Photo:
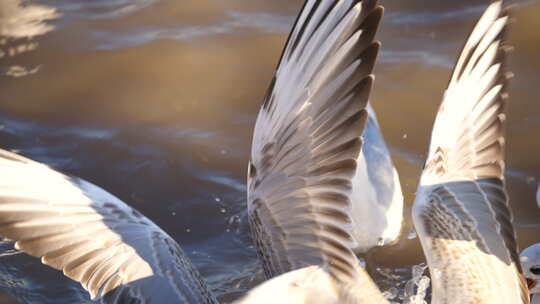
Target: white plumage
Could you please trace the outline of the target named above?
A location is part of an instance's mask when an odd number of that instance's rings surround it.
[[[249,293],[234,304],[269,304],[273,303],[294,304],[305,303],[334,304],[388,304],[388,302],[366,272],[358,266],[358,270],[356,273],[355,280],[347,284],[338,283],[325,268],[318,266],[308,266],[303,268],[291,271],[271,279],[248,292]]]
[[[369,115],[366,109],[373,81],[371,73],[380,45],[373,40],[384,10],[374,1],[343,0],[321,1],[308,0],[305,5],[293,29],[255,125],[248,178],[248,211],[254,241],[268,278],[311,265],[329,265],[329,261],[336,258],[347,263],[346,269],[357,262],[351,250],[360,254],[375,246],[392,242],[397,238],[401,225],[403,203],[399,181],[373,114]],[[363,142],[364,126],[368,120],[368,135]]]
[[[496,1],[488,7],[469,37],[458,60],[435,121],[428,157],[421,179],[413,209],[413,219],[427,259],[433,283],[432,303],[529,303],[528,294],[517,256],[517,247],[504,182],[504,159],[505,139],[504,135],[506,86],[504,34],[508,17],[502,7],[502,1]]]
[[[0,182],[0,234],[15,241],[16,248],[41,259],[43,263],[62,271],[70,278],[81,283],[91,296],[105,303],[118,303],[123,301],[136,300],[146,303],[163,303],[173,301],[196,303],[217,303],[197,271],[174,240],[151,221],[112,195],[98,187],[81,179],[64,175],[46,166],[9,152],[0,150],[0,171],[2,175]]]

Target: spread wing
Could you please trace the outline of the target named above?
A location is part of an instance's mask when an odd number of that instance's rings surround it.
[[[310,265],[323,265],[328,267],[334,276],[344,278],[354,276],[357,260],[351,250],[354,244],[351,234],[351,182],[356,172],[357,161],[362,145],[361,137],[367,117],[366,106],[373,81],[371,73],[380,44],[373,40],[384,9],[374,1],[345,0],[325,1],[307,0],[290,35],[274,78],[258,116],[255,128],[248,175],[248,210],[253,237],[264,265],[265,273],[270,277]]]
[[[38,258],[45,264],[62,271],[68,277],[79,282],[90,294],[92,298],[101,297],[107,302],[114,303],[134,299],[164,303],[172,302],[193,303],[216,303],[197,271],[190,263],[177,243],[150,220],[115,197],[98,187],[81,179],[64,175],[48,167],[7,151],[0,150],[0,235],[16,241],[16,248]]]
[[[522,280],[517,251],[516,239],[504,184],[504,153],[505,143],[504,132],[507,80],[509,76],[505,70],[506,47],[504,41],[508,17],[502,7],[502,1],[495,1],[486,11],[470,35],[457,62],[434,125],[428,159],[425,166],[414,208],[414,221],[429,261],[442,266],[443,277],[435,285],[435,294],[444,292],[448,298],[460,299],[464,294],[453,294],[453,284],[459,281],[458,277],[466,276],[468,266],[476,272],[487,272],[484,284],[490,285],[491,290],[498,290],[497,301],[517,303],[520,298],[523,303],[528,303],[527,289]],[[463,260],[476,261],[472,264],[461,264]],[[454,274],[455,278],[444,278],[444,274]],[[470,292],[478,292],[472,285]]]

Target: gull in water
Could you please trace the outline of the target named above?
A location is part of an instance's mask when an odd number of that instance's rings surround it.
[[[320,303],[324,304],[353,303],[379,304],[388,302],[366,272],[360,266],[355,253],[364,253],[375,246],[392,243],[397,239],[401,228],[403,201],[399,179],[379,129],[374,111],[367,105],[374,79],[372,73],[380,44],[374,40],[384,9],[374,1],[321,1],[307,0],[290,35],[273,80],[258,116],[254,132],[251,157],[248,174],[248,212],[253,238],[266,275],[269,279],[236,303]]]
[[[508,18],[506,11],[502,9],[502,1],[496,1],[489,6],[470,35],[457,62],[434,124],[428,157],[421,178],[413,208],[413,220],[427,260],[433,284],[432,303],[529,303],[528,289],[522,274],[504,180],[504,161],[505,139],[504,134],[507,80],[511,76],[505,72],[505,59],[508,48],[504,41]]]
[[[525,249],[520,255],[520,259],[524,274],[526,276],[527,280],[528,287],[531,295],[531,304],[540,304],[540,295],[536,295],[540,293],[540,285],[538,285],[540,278],[540,242]]]
[[[374,77],[371,73],[381,44],[374,40],[384,9],[372,0],[343,0],[325,1],[307,0],[296,21],[257,119],[254,132],[248,174],[248,216],[254,241],[267,278],[312,265],[328,265],[330,260],[339,258],[351,266],[353,253],[364,253],[375,246],[392,243],[398,238],[402,224],[403,199],[398,177],[372,111],[368,114],[367,105]]]
[[[42,263],[62,271],[68,277],[81,283],[93,299],[100,299],[102,303],[217,303],[204,281],[176,242],[153,222],[112,195],[94,185],[79,178],[67,176],[44,165],[0,149],[0,171],[3,177],[0,182],[0,235],[16,241],[15,247],[30,255],[41,258]]]

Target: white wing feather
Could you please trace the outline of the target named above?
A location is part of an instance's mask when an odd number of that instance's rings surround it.
[[[41,259],[43,263],[62,271],[70,278],[81,283],[93,298],[100,297],[106,302],[112,302],[129,297],[138,299],[144,303],[179,300],[191,302],[211,303],[215,301],[197,272],[175,241],[151,221],[115,197],[98,187],[81,179],[67,176],[48,167],[12,153],[0,150],[0,234],[16,242],[16,248]]]
[[[493,303],[528,303],[527,288],[522,276],[517,253],[516,239],[504,183],[504,131],[507,78],[505,67],[506,50],[504,39],[508,17],[502,7],[502,1],[497,1],[489,6],[469,37],[458,60],[435,121],[428,157],[422,176],[413,210],[413,217],[433,278],[433,301],[438,303],[448,301],[457,302],[475,302],[479,301]]]

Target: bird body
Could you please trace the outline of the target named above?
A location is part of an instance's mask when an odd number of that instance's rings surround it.
[[[368,104],[368,117],[363,136],[364,144],[357,160],[357,171],[352,180],[353,188],[351,199],[353,201],[351,213],[353,223],[358,223],[354,226],[353,235],[357,241],[355,253],[365,253],[373,247],[387,245],[394,243],[400,235],[402,225],[403,209],[403,196],[399,176],[383,137],[373,108]]]
[[[287,304],[308,303],[333,304],[343,303],[344,304],[388,304],[388,302],[383,296],[376,285],[365,271],[358,266],[358,271],[353,285],[345,285],[341,284],[333,278],[327,270],[322,267],[314,265],[291,271],[271,279],[265,282],[248,292],[246,296],[234,303],[237,304],[248,304],[281,303]]]

